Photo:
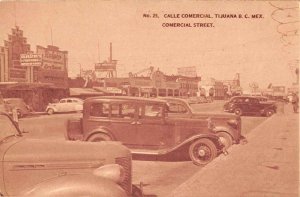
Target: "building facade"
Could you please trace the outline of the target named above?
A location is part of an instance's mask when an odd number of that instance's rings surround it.
[[[129,75],[129,77],[117,78],[105,78],[101,80],[100,86],[105,87],[115,87],[121,89],[126,95],[133,96],[151,97],[154,96],[196,96],[198,88],[198,82],[200,81],[200,77],[187,77],[174,75],[170,76],[166,75],[162,72],[158,70],[152,72],[149,76],[141,76]]]
[[[0,91],[5,98],[17,97],[18,98],[23,98],[28,105],[31,105],[34,110],[39,111],[45,110],[47,104],[55,99],[59,99],[68,95],[68,51],[60,51],[58,47],[49,45],[48,47],[37,46],[35,54],[30,48],[30,44],[27,43],[27,38],[23,36],[23,31],[17,26],[11,30],[11,34],[8,35],[8,39],[4,41],[4,46],[0,48]],[[36,65],[31,64],[31,62],[23,62],[26,60],[30,60],[30,57],[36,57],[36,56],[40,57]]]
[[[0,45],[0,82],[7,82],[9,81],[8,74],[9,73],[8,68],[9,70],[8,61],[8,48],[4,47],[1,47]]]
[[[30,44],[27,43],[27,38],[23,36],[23,31],[17,26],[14,28],[12,28],[11,34],[8,35],[8,40],[4,40],[4,47],[7,48],[8,52],[8,68],[7,72],[8,78],[7,76],[6,81],[24,82],[28,82],[28,68],[26,67],[21,66],[20,61],[20,55],[23,54],[32,52],[30,49]]]
[[[41,67],[39,69],[38,67],[37,77],[37,81],[43,83],[50,83],[54,85],[56,87],[63,88],[67,88],[68,86],[68,52],[59,50],[59,48],[55,46],[49,45],[47,47],[37,46],[36,51],[36,53],[41,55],[42,57]]]

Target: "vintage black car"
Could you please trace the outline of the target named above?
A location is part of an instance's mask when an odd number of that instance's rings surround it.
[[[229,101],[224,104],[224,111],[232,113],[234,113],[237,115],[256,114],[264,116],[272,116],[277,110],[276,102],[272,101],[266,101],[262,100],[258,97],[252,96],[235,96],[237,97],[232,97]]]
[[[99,97],[89,98],[84,101],[83,110],[83,118],[79,119],[69,120],[66,137],[70,140],[97,141],[113,140],[120,141],[125,145],[131,149],[132,153],[139,154],[162,155],[177,151],[182,151],[187,154],[194,163],[198,165],[205,165],[214,159],[218,153],[225,151],[221,138],[215,133],[213,125],[209,119],[192,119],[188,117],[176,117],[171,115],[166,101],[159,99],[151,99],[143,98],[118,96],[120,97]]]

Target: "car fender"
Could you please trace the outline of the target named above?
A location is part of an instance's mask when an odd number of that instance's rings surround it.
[[[50,110],[50,108],[54,110],[54,112],[57,112],[58,111],[56,107],[52,106],[47,106],[46,110],[47,112],[49,108]]]
[[[21,192],[19,196],[38,197],[42,196],[45,197],[51,197],[62,196],[66,197],[87,196],[97,196],[101,197],[108,196],[124,197],[127,196],[125,191],[116,183],[108,179],[102,177],[98,177],[91,174],[69,174],[71,175],[66,175],[53,178],[40,183],[29,189]]]
[[[174,151],[194,141],[202,138],[206,138],[212,140],[215,144],[218,150],[223,148],[223,146],[219,141],[219,137],[214,134],[208,133],[200,133],[202,134],[195,135],[183,141],[175,146],[171,148],[160,152],[159,154],[166,154]]]
[[[217,133],[220,132],[225,132],[229,134],[232,138],[235,142],[236,140],[235,138],[237,137],[233,129],[230,128],[225,126],[216,126],[213,128],[213,132]]]
[[[90,139],[90,137],[95,134],[102,133],[107,135],[111,137],[110,138],[114,140],[116,139],[114,135],[113,136],[112,132],[109,131],[111,130],[105,127],[101,126],[99,127],[94,128],[92,131],[91,131],[85,134],[84,139],[84,141],[87,141],[89,137]]]

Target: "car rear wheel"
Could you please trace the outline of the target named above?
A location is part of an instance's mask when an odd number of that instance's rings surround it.
[[[231,135],[225,132],[218,132],[217,134],[220,138],[221,141],[225,148],[226,149],[228,149],[231,145],[232,147],[233,141]]]
[[[189,155],[191,159],[195,165],[205,165],[212,161],[217,155],[217,149],[215,145],[211,140],[207,139],[198,139],[198,140],[192,143],[189,148]]]
[[[47,110],[48,115],[50,115],[54,114],[54,110],[51,108]]]
[[[112,140],[111,137],[106,134],[100,133],[96,134],[93,134],[93,135],[89,137],[87,141],[94,142],[106,141],[110,141]]]
[[[274,111],[272,110],[267,110],[265,113],[266,116],[269,117],[273,115],[274,113]]]
[[[240,108],[236,108],[234,111],[235,114],[241,116],[242,114],[242,110]]]

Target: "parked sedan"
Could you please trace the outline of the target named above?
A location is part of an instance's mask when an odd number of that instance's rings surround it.
[[[122,142],[125,146],[129,147],[134,154],[165,155],[173,152],[180,151],[186,155],[197,165],[205,165],[214,159],[221,152],[226,153],[222,139],[216,133],[215,128],[209,118],[197,118],[169,116],[167,102],[160,99],[151,99],[132,97],[95,97],[86,99],[84,103],[83,118],[70,119],[68,122],[66,136],[68,140],[80,140],[94,142],[114,140]]]
[[[46,111],[49,115],[55,113],[73,112],[83,111],[83,100],[78,98],[63,98],[65,99],[61,99],[58,103],[49,103],[46,109]]]
[[[272,116],[277,110],[276,102],[272,101],[264,101],[262,97],[248,96],[235,96],[237,97],[232,97],[229,101],[225,103],[223,107],[225,112],[235,113],[237,115],[253,114],[257,114],[265,116]]]
[[[7,111],[10,115],[14,109],[16,110],[18,118],[21,118],[25,116],[30,114],[32,110],[32,108],[28,105],[26,104],[22,98],[5,98],[4,101],[5,106],[6,104],[8,111]]]
[[[241,134],[241,119],[239,116],[223,113],[201,112],[195,111],[191,108],[190,103],[186,102],[184,99],[168,97],[160,97],[160,99],[167,101],[168,105],[168,116],[171,117],[185,118],[202,120],[202,121],[207,119],[210,120],[210,123],[213,128],[213,130],[221,139],[226,148],[228,148],[233,144],[239,144],[241,141],[246,142],[245,138]]]

